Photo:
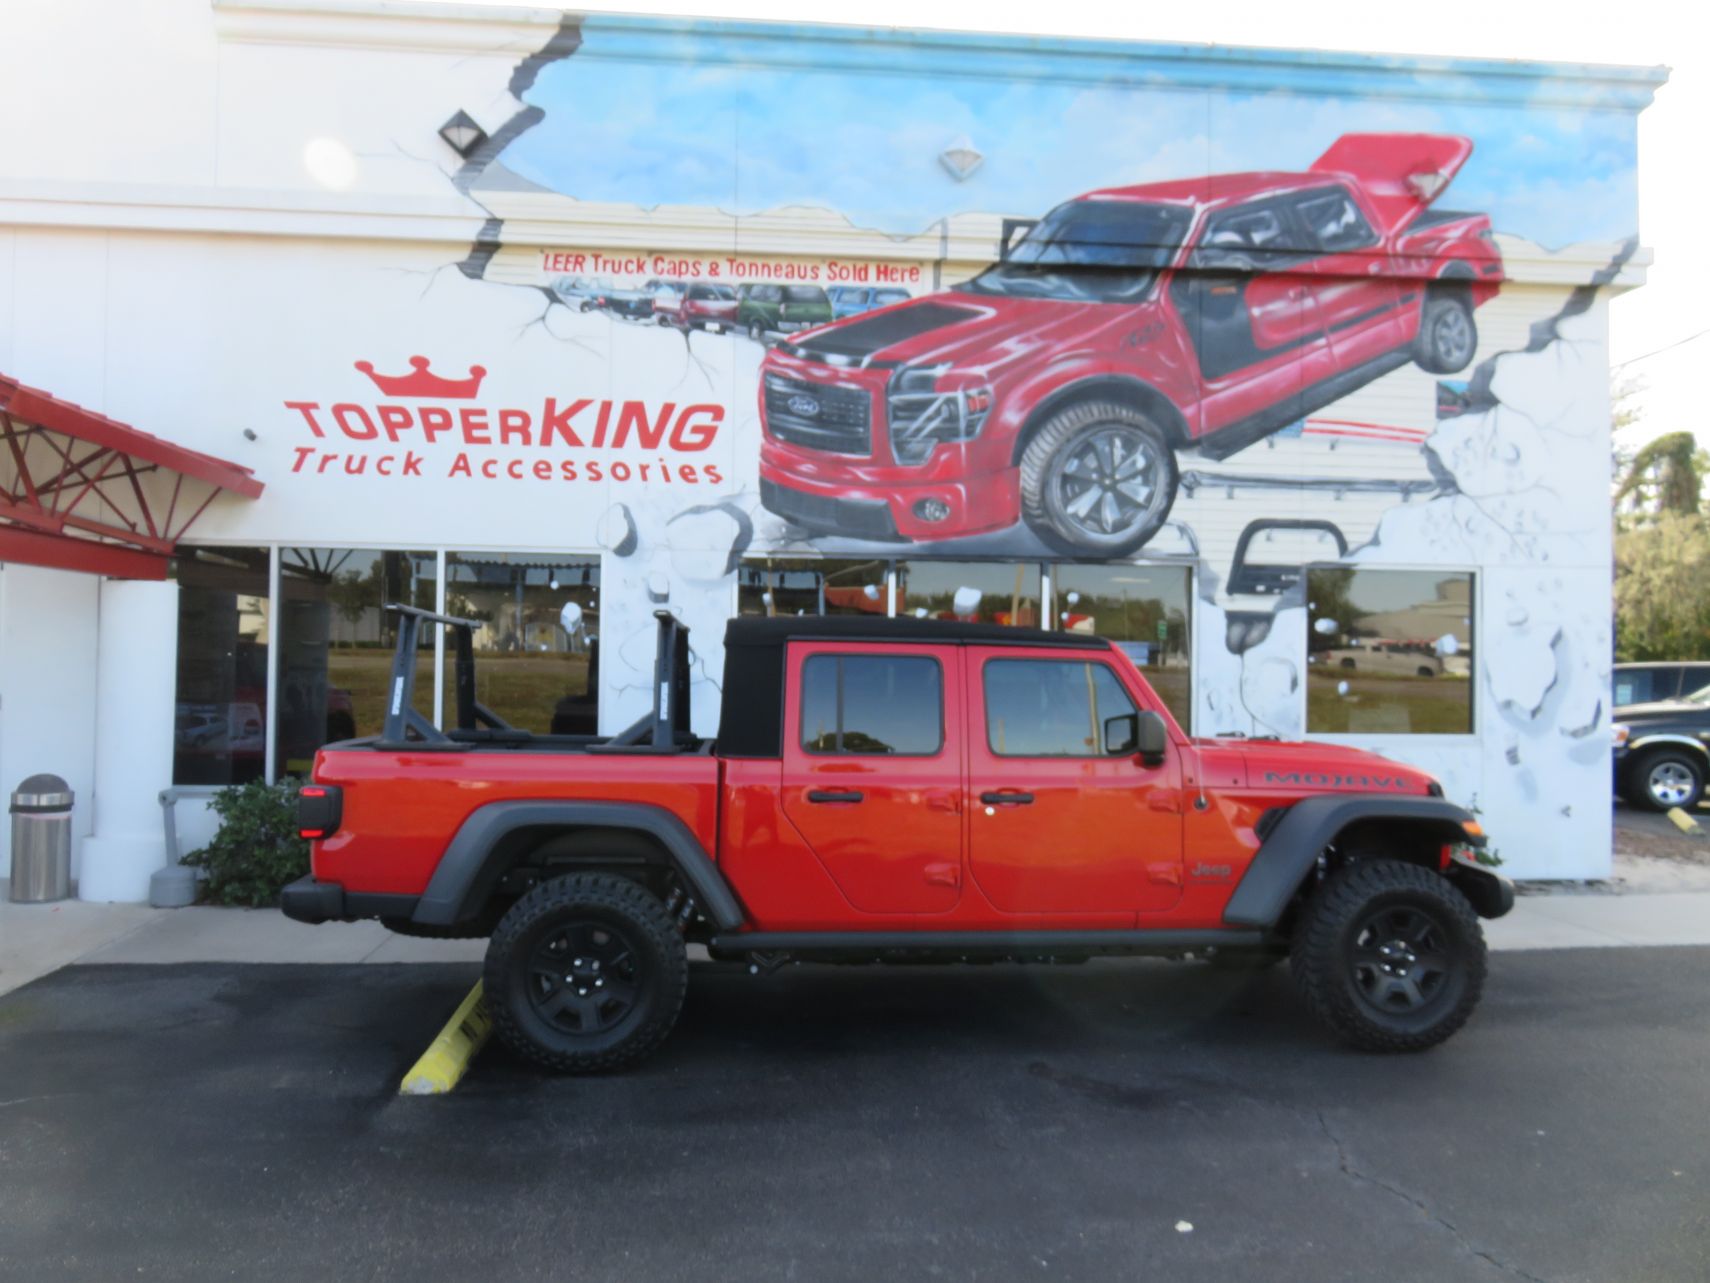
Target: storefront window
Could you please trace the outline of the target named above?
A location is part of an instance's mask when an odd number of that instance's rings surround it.
[[[1116,642],[1139,668],[1184,730],[1191,726],[1190,570],[1181,566],[1059,564],[1052,568],[1056,629],[1096,634]]]
[[[278,773],[300,775],[311,769],[315,751],[325,743],[381,733],[393,652],[397,636],[397,615],[382,608],[392,602],[432,609],[435,603],[434,553],[326,548],[281,548],[278,693],[276,727]],[[432,716],[433,629],[423,628],[419,638],[413,706],[425,716]]]
[[[954,619],[1023,627],[1040,627],[1041,570],[1037,563],[920,561],[897,562],[897,614],[926,618]]]
[[[474,632],[476,700],[512,727],[538,733],[595,734],[598,727],[599,603],[600,569],[597,558],[527,553],[449,553],[446,559],[446,613],[482,623]],[[445,723],[452,726],[456,718],[452,643],[447,638],[445,674]]]
[[[885,615],[887,607],[886,580],[889,563],[881,559],[841,560],[811,558],[769,558],[744,561],[739,574],[738,614],[745,615]]]
[[[1473,731],[1473,574],[1323,567],[1307,570],[1308,624],[1308,731],[1321,733],[1464,734]]]
[[[266,687],[269,608],[269,551],[265,547],[181,548],[171,567],[179,589],[173,783],[231,785],[261,778],[264,772],[268,713]]]

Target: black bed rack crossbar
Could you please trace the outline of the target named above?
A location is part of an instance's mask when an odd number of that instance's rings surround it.
[[[454,646],[454,692],[457,730],[466,733],[486,730],[519,740],[531,738],[527,732],[515,729],[475,698],[473,632],[484,622],[439,613],[397,602],[382,607],[399,615],[399,630],[387,694],[387,705],[380,742],[381,747],[448,750],[463,746],[412,707],[418,644],[422,624],[441,624],[451,632]],[[689,735],[690,631],[667,610],[655,611],[659,629],[654,671],[652,711],[599,747],[608,751],[675,752]]]

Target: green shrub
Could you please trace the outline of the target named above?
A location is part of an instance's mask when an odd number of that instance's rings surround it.
[[[207,870],[200,898],[211,903],[257,907],[276,904],[282,886],[309,873],[309,845],[297,835],[296,802],[300,781],[288,777],[271,786],[260,780],[221,790],[212,797],[210,804],[222,821],[210,844],[183,857],[183,864]]]

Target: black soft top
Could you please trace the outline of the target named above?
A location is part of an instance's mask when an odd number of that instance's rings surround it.
[[[728,621],[725,642],[725,664],[718,745],[720,757],[774,758],[781,754],[785,671],[784,651],[788,641],[823,641],[1046,646],[1079,649],[1109,649],[1109,642],[1092,635],[946,620],[852,615],[848,616],[740,616]]]

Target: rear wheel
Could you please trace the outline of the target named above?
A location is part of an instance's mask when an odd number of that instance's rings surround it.
[[[1447,1039],[1469,1018],[1480,997],[1486,969],[1486,949],[1477,918],[1465,896],[1437,873],[1413,864],[1381,859],[1360,859],[1332,875],[1305,908],[1290,958],[1294,977],[1313,1012],[1343,1040],[1364,1050],[1387,1052],[1424,1050]]]
[[[578,874],[545,881],[518,900],[502,918],[492,936],[485,961],[484,986],[497,1035],[514,1051],[546,1069],[562,1073],[594,1073],[623,1067],[654,1051],[676,1023],[686,991],[687,965],[685,945],[662,904],[640,884],[609,874]]]
[[[1461,371],[1471,363],[1477,347],[1477,332],[1470,299],[1461,294],[1435,293],[1428,296],[1422,308],[1420,326],[1415,346],[1415,360],[1429,373],[1449,374]]]
[[[1702,762],[1682,750],[1664,748],[1649,750],[1630,768],[1627,787],[1624,792],[1629,802],[1648,810],[1663,812],[1679,807],[1690,810],[1695,807],[1704,789],[1705,774]]]

